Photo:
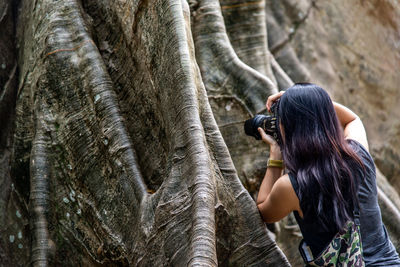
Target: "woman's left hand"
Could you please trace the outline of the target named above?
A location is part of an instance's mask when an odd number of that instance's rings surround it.
[[[269,112],[271,112],[271,108],[272,104],[280,98],[285,92],[286,91],[281,91],[279,92],[269,96],[266,103],[266,106]]]
[[[279,144],[276,141],[272,136],[266,134],[264,130],[263,129],[259,127],[258,130],[260,134],[262,139],[265,143],[270,145],[270,159],[279,160],[283,159],[282,158],[282,155]]]

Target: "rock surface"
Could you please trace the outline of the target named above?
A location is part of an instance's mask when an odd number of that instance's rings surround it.
[[[379,168],[397,190],[400,190],[400,107],[400,92],[399,88],[400,80],[400,6],[398,1],[383,1],[377,0],[371,1],[347,0],[331,1],[292,1],[286,0],[281,2],[280,6],[272,1],[267,5],[274,17],[268,24],[270,47],[277,60],[284,68],[295,82],[304,81],[311,81],[320,85],[329,91],[335,100],[353,109],[362,119],[366,128],[369,139],[370,150]],[[282,12],[276,12],[277,8]]]

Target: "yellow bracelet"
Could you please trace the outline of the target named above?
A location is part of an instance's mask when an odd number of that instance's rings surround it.
[[[281,168],[285,167],[283,165],[283,160],[278,160],[268,159],[267,166],[268,167],[276,167]]]

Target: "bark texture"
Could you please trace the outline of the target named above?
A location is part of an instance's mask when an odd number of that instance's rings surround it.
[[[17,37],[19,77],[16,106],[16,117],[10,164],[11,179],[16,188],[11,188],[11,194],[20,195],[25,206],[21,224],[30,228],[21,240],[31,240],[31,244],[23,244],[24,257],[15,258],[10,251],[5,252],[1,262],[19,265],[31,264],[35,266],[59,265],[70,266],[78,265],[187,266],[245,266],[288,265],[286,259],[269,236],[250,195],[240,182],[226,146],[215,122],[196,60],[191,30],[189,4],[181,1],[82,1],[69,0],[65,1],[21,1],[18,18]],[[270,80],[240,62],[242,69],[232,82],[238,79],[247,84],[258,78],[260,90]],[[267,92],[255,100],[249,92],[240,92],[241,86],[235,86],[240,99],[254,110],[261,108]],[[17,237],[3,238],[3,246],[17,251]],[[13,218],[7,218],[5,224],[11,225]],[[17,230],[5,229],[7,234]]]
[[[399,169],[394,163],[398,158],[397,125],[390,115],[391,109],[396,110],[395,100],[375,100],[373,93],[382,86],[395,98],[399,96],[393,88],[398,80],[389,72],[399,64],[390,58],[385,61],[391,64],[389,69],[377,59],[400,53],[395,41],[400,17],[399,4],[387,0],[382,6],[376,0],[366,4],[356,0],[344,1],[342,6],[314,1],[180,0],[66,0],[0,1],[0,265],[9,266],[211,266],[290,266],[301,266],[297,246],[300,235],[291,215],[274,228],[274,234],[267,230],[252,199],[264,174],[268,152],[263,145],[244,135],[243,122],[257,113],[265,112],[265,99],[272,93],[286,88],[298,81],[318,82],[341,101],[358,111],[366,122],[372,149],[383,174],[379,173],[379,196],[384,219],[395,243],[399,247],[400,206],[396,174]],[[385,32],[391,42],[376,41],[373,46],[359,45],[349,25],[356,22],[350,15],[357,12],[367,13],[365,23]],[[389,143],[380,140],[381,124],[388,128],[391,122],[395,127],[383,133]],[[362,33],[358,38],[370,40],[376,37],[361,26]],[[358,84],[350,86],[354,77],[346,72],[359,74]],[[376,78],[380,72],[388,76],[383,82]],[[382,121],[372,116],[376,112],[386,118]],[[273,240],[274,235],[290,261]],[[365,101],[372,104],[370,110],[362,106]],[[364,47],[371,49],[373,57],[364,52]],[[352,87],[352,100],[345,98]],[[346,45],[338,45],[337,40],[346,40]]]

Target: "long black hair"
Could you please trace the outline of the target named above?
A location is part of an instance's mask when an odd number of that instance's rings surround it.
[[[355,203],[358,202],[357,193],[359,183],[353,173],[363,168],[363,164],[361,160],[344,139],[344,134],[336,114],[332,101],[326,91],[317,85],[306,83],[298,83],[288,89],[281,97],[278,113],[283,130],[282,134],[284,140],[282,148],[282,153],[287,169],[296,176],[299,187],[299,199],[304,218],[315,218],[327,229],[334,227],[337,231],[342,228],[346,221],[352,218]]]

